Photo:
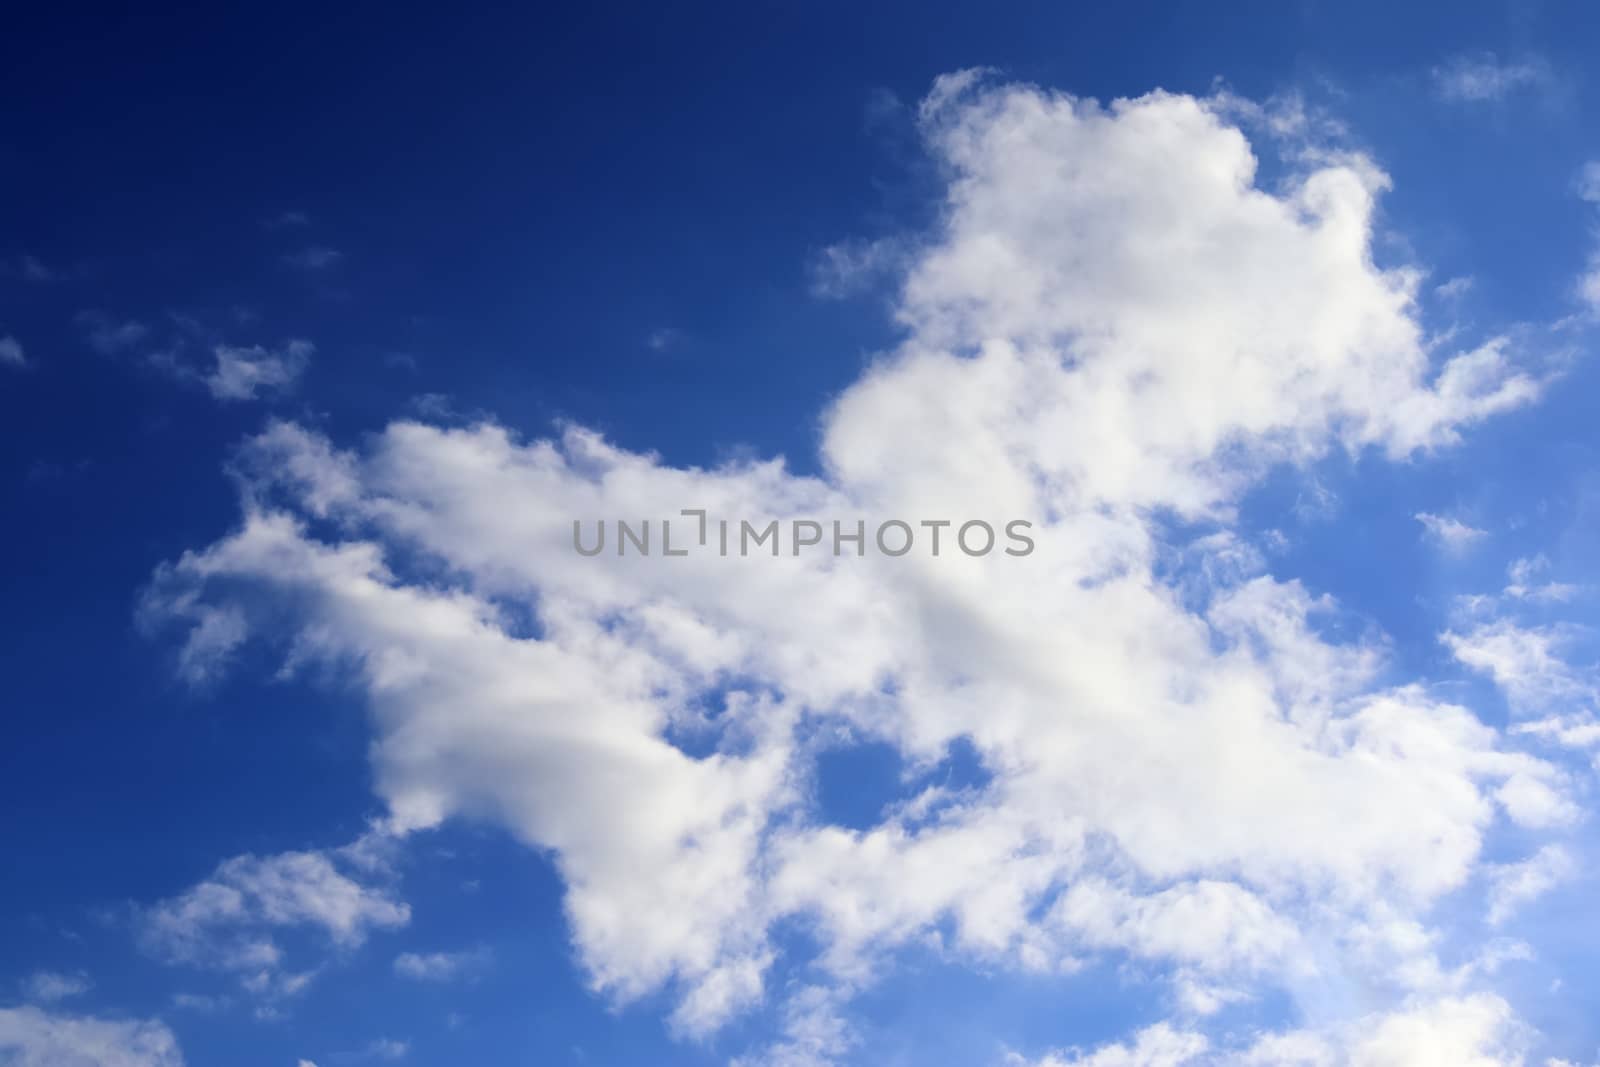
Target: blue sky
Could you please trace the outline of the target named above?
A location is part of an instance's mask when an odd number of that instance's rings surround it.
[[[1600,503],[1594,343],[1600,291],[1600,89],[1589,74],[1600,18],[1581,4],[1252,5],[1227,19],[1195,5],[407,11],[32,12],[11,20],[0,141],[0,461],[7,682],[0,778],[0,1064],[665,1064],[818,1065],[1589,1064],[1600,1058],[1593,900]],[[1040,543],[1027,558],[946,556],[584,559],[570,549],[572,520],[657,520],[697,506],[747,520],[1027,519]]]

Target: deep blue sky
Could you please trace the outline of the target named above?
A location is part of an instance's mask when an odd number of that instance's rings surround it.
[[[811,271],[827,245],[917,229],[936,216],[941,179],[920,149],[911,114],[936,75],[972,66],[1102,100],[1157,89],[1204,94],[1221,82],[1254,100],[1296,90],[1338,116],[1393,177],[1379,254],[1475,278],[1473,326],[1559,318],[1587,250],[1588,211],[1570,190],[1577,167],[1600,152],[1600,87],[1585,79],[1600,42],[1600,9],[1578,3],[1161,4],[542,6],[475,12],[470,5],[235,6],[147,13],[38,6],[8,14],[0,56],[0,332],[21,342],[30,366],[0,383],[0,598],[7,610],[0,723],[0,996],[37,969],[92,973],[86,1011],[168,1016],[192,1064],[283,1065],[314,1052],[334,1063],[381,1033],[409,1036],[412,1063],[718,1063],[771,1020],[742,1021],[707,1047],[667,1041],[654,1001],[616,1012],[588,994],[569,956],[557,879],[544,859],[489,828],[454,824],[420,844],[404,868],[415,920],[395,941],[360,950],[281,1022],[254,1022],[246,1009],[175,1014],[169,998],[211,980],[153,966],[128,933],[130,908],[182,891],[229,855],[343,843],[374,813],[361,706],[350,694],[302,680],[274,683],[268,654],[198,692],[174,678],[170,643],[139,630],[137,602],[156,565],[213,540],[239,521],[227,457],[272,414],[293,418],[349,442],[417,410],[489,414],[532,437],[569,418],[678,464],[705,464],[744,449],[815,471],[816,413],[896,336],[883,290],[840,301],[816,296]],[[1372,544],[1402,573],[1436,568],[1386,494],[1435,495],[1439,512],[1472,503],[1480,479],[1497,512],[1527,510],[1548,494],[1523,471],[1592,469],[1594,372],[1580,368],[1536,416],[1517,415],[1430,470],[1368,470],[1339,458],[1322,473],[1349,504],[1344,524],[1310,527],[1286,566],[1397,634],[1401,663],[1436,668],[1438,603],[1365,574]],[[981,985],[926,961],[869,993],[868,1023],[891,1032],[908,1005],[988,999],[1005,1039],[1031,1047],[1121,1035],[1130,1005],[1026,978]],[[86,313],[147,325],[145,349],[313,340],[317,350],[298,392],[271,404],[223,404],[126,352],[97,352],[87,338]],[[1539,100],[1445,108],[1428,93],[1430,69],[1456,55],[1540,56],[1559,77]],[[442,989],[397,983],[389,962],[401,946],[495,944],[497,966],[472,986]],[[869,751],[823,771],[821,803],[845,821],[873,813],[896,764]],[[923,1019],[943,1053],[909,1050],[905,1063],[974,1062],[993,1050],[950,1018]],[[1291,503],[1304,486],[1289,477],[1251,501],[1264,514]],[[1596,560],[1588,543],[1569,544],[1567,562],[1580,571]],[[317,248],[339,253],[320,269],[296,260]]]

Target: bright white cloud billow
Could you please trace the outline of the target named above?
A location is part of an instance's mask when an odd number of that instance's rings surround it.
[[[823,477],[798,477],[777,459],[678,469],[573,426],[558,439],[526,441],[492,422],[455,430],[402,421],[348,452],[302,426],[276,422],[239,456],[244,518],[237,531],[162,568],[149,595],[150,610],[190,622],[184,670],[203,677],[251,634],[284,641],[290,668],[327,663],[351,672],[371,702],[375,780],[398,834],[462,815],[495,820],[556,858],[579,959],[597,988],[626,1000],[671,985],[678,1029],[703,1035],[767,996],[777,923],[802,919],[820,947],[768,1063],[829,1063],[850,1048],[845,1002],[900,949],[939,936],[953,958],[1047,973],[1100,953],[1169,965],[1198,1007],[1265,989],[1291,989],[1317,1027],[1226,1051],[1259,1063],[1405,1064],[1425,1030],[1470,1063],[1511,1063],[1506,1002],[1471,990],[1427,922],[1433,902],[1473,884],[1494,826],[1552,827],[1568,809],[1566,774],[1425,687],[1389,677],[1380,640],[1334,643],[1322,636],[1332,600],[1267,573],[1233,524],[1239,497],[1276,464],[1306,464],[1338,448],[1406,461],[1452,445],[1472,423],[1534,400],[1542,384],[1503,340],[1440,356],[1416,320],[1420,271],[1375,264],[1372,214],[1388,178],[1363,156],[1324,148],[1283,188],[1259,187],[1253,146],[1223,103],[1161,93],[1109,105],[960,75],[940,80],[920,112],[926,141],[950,175],[941,227],[908,256],[897,311],[905,339],[840,396],[822,418]],[[1038,550],[1026,556],[577,557],[571,544],[573,518],[672,516],[685,507],[737,518],[1031,518]],[[971,745],[987,777],[964,790],[931,785],[862,830],[824,824],[808,804],[816,736],[828,725],[894,746],[913,767],[933,768],[960,742]],[[1222,1046],[1196,1032],[1164,1027],[1059,1063],[1183,1064]],[[374,924],[357,891],[338,913],[351,931]],[[419,556],[442,566],[415,581],[397,561]],[[211,882],[265,913],[227,870]],[[1351,1003],[1391,1003],[1393,1011],[1358,1019]],[[1205,532],[1177,541],[1174,516]],[[218,910],[198,896],[172,914]]]

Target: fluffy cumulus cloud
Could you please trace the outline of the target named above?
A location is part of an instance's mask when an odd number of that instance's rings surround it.
[[[949,959],[1053,973],[1102,955],[1164,966],[1193,1015],[1265,989],[1292,990],[1319,1029],[1276,1035],[1284,1063],[1420,1064],[1494,1063],[1513,1026],[1501,1001],[1465,988],[1479,972],[1443,958],[1452,937],[1424,925],[1441,896],[1480,887],[1486,837],[1507,822],[1538,831],[1567,800],[1565,774],[1460,706],[1389,673],[1381,639],[1330,640],[1331,598],[1268,573],[1234,516],[1239,497],[1275,466],[1311,463],[1334,449],[1409,461],[1451,446],[1472,423],[1534,400],[1543,381],[1505,340],[1442,353],[1416,317],[1421,271],[1374,262],[1374,211],[1389,179],[1364,156],[1302,139],[1304,121],[1276,121],[1253,147],[1236,102],[1157,93],[1108,105],[965,74],[940,79],[919,112],[926,143],[949,177],[940,225],[906,246],[896,311],[905,336],[823,413],[820,476],[797,476],[779,458],[682,469],[571,426],[554,439],[527,440],[492,422],[451,429],[403,420],[349,451],[295,423],[274,423],[238,456],[243,515],[237,530],[164,566],[149,592],[150,612],[188,626],[183,669],[206,678],[245,640],[278,641],[288,670],[332,667],[355,680],[370,702],[375,782],[397,835],[461,816],[496,820],[556,860],[579,960],[596,988],[622,1001],[669,988],[676,1029],[703,1035],[772,996],[783,1034],[749,1063],[831,1063],[852,1048],[848,1001],[902,951],[937,938]],[[652,555],[574,552],[573,520],[679,516],[683,508],[736,520],[1032,520],[1030,555],[830,551],[681,556]],[[394,905],[348,886],[333,899],[266,904],[263,861],[247,860],[163,909],[171,943],[239,916],[295,915],[350,935],[399,916]],[[907,766],[908,794],[864,828],[828,824],[810,788],[818,747],[841,733],[893,746]],[[1208,1037],[1174,1023],[1056,1063],[1180,1064],[1208,1054]],[[775,983],[777,926],[796,921],[815,934],[804,982]],[[1293,176],[1269,189],[1257,180],[1258,154],[1281,136]],[[960,746],[982,767],[964,786],[933,772]],[[1408,1059],[1431,1026],[1460,1057]],[[1352,1002],[1400,1006],[1347,1032]],[[671,536],[687,544],[695,520],[679,518]]]
[[[11,1067],[183,1067],[184,1061],[174,1035],[165,1025],[154,1021],[118,1020],[52,1014],[34,1007],[0,1008],[0,1061]]]

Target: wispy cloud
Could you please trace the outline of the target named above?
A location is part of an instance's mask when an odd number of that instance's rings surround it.
[[[1517,559],[1508,566],[1508,582],[1504,590],[1505,595],[1513,599],[1544,603],[1556,603],[1570,601],[1583,592],[1582,587],[1572,583],[1544,580],[1551,566],[1548,558],[1542,555]]]
[[[1489,872],[1491,886],[1488,922],[1497,925],[1507,920],[1523,905],[1535,899],[1573,876],[1577,866],[1571,854],[1560,845],[1546,845],[1528,859],[1514,864],[1496,865]]]
[[[1487,535],[1486,531],[1469,525],[1455,518],[1426,512],[1418,512],[1413,516],[1424,528],[1425,534],[1448,552],[1456,554],[1465,552]]]
[[[810,265],[810,288],[813,295],[824,299],[841,299],[861,294],[895,273],[910,258],[911,250],[902,238],[884,238],[872,241],[848,240],[822,248]]]
[[[23,984],[24,994],[28,1000],[41,1003],[50,1003],[87,993],[94,984],[81,972],[70,974],[57,972],[41,971],[30,976]]]
[[[36,283],[52,283],[66,280],[71,275],[68,271],[51,267],[36,256],[24,253],[8,260],[0,261],[0,275],[18,278],[24,281]]]
[[[484,947],[465,951],[422,953],[407,952],[400,955],[394,960],[393,969],[399,975],[419,981],[436,982],[446,982],[469,976],[482,970],[490,961],[490,954]]]
[[[100,310],[86,310],[76,315],[76,322],[91,347],[102,355],[115,355],[128,351],[136,346],[149,335],[149,327],[136,320],[115,318]]]
[[[1449,630],[1440,638],[1459,662],[1492,678],[1505,693],[1513,708],[1523,713],[1593,707],[1600,696],[1600,687],[1590,673],[1569,663],[1564,650],[1580,643],[1585,633],[1570,626],[1525,626],[1511,619],[1501,619],[1460,632]]]
[[[308,226],[310,222],[309,214],[300,210],[286,210],[264,220],[264,225],[272,229],[293,228]]]
[[[13,336],[3,334],[0,338],[0,366],[15,368],[25,367],[27,363],[23,347]]]
[[[296,339],[277,349],[268,349],[259,345],[244,347],[221,345],[213,350],[216,365],[203,379],[213,396],[221,400],[256,400],[267,394],[291,391],[305,370],[315,349],[310,342]]]
[[[1436,93],[1444,100],[1455,102],[1488,102],[1504,100],[1516,93],[1546,88],[1554,84],[1553,73],[1546,61],[1539,57],[1530,57],[1515,61],[1502,61],[1493,51],[1458,56],[1432,69],[1431,74]]]
[[[140,937],[145,948],[160,959],[237,973],[246,992],[270,1000],[301,992],[315,975],[315,970],[290,971],[274,936],[277,931],[294,928],[321,930],[335,946],[356,947],[374,930],[402,926],[409,922],[410,908],[392,893],[384,837],[370,834],[343,848],[287,852],[262,857],[246,854],[225,861],[205,880],[139,914]]]
[[[343,258],[343,254],[338,250],[324,246],[311,246],[283,256],[285,262],[292,266],[305,271],[314,272],[327,270],[339,263]]]
[[[1597,232],[1592,238],[1594,246],[1589,257],[1587,268],[1578,281],[1578,296],[1592,312],[1600,313],[1600,218],[1590,224]],[[1600,161],[1590,161],[1581,168],[1575,184],[1579,197],[1588,203],[1600,206]]]
[[[686,342],[687,336],[683,331],[675,327],[663,326],[653,330],[646,336],[646,345],[654,351],[663,352],[680,347]]]
[[[371,1042],[362,1049],[359,1055],[364,1057],[383,1060],[397,1060],[403,1058],[408,1054],[410,1047],[409,1042],[387,1038],[379,1038]]]

